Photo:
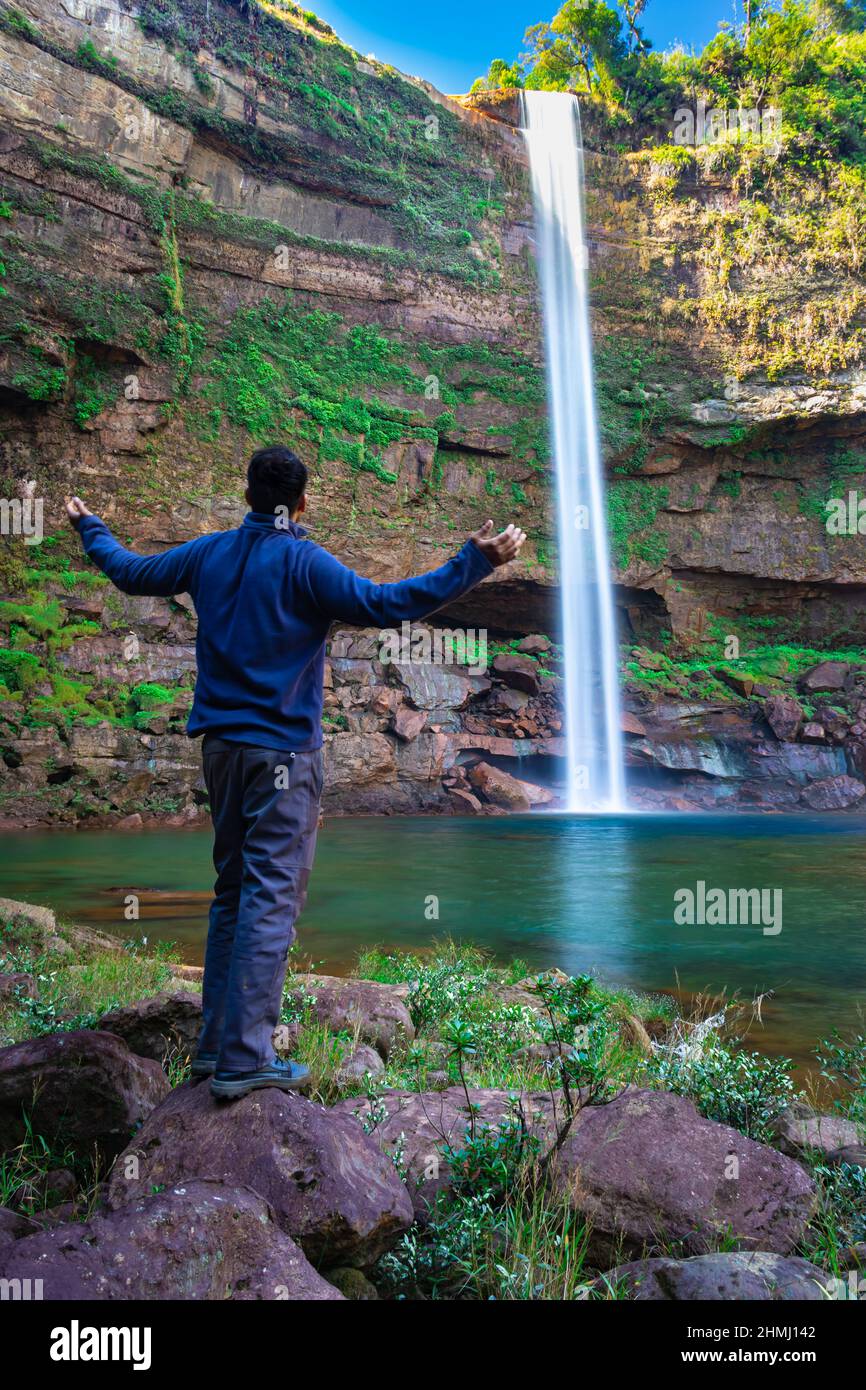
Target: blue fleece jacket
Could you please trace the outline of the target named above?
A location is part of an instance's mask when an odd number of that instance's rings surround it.
[[[85,552],[117,587],[128,594],[166,596],[188,592],[194,601],[198,618],[196,652],[198,671],[194,699],[187,730],[191,737],[210,732],[232,742],[297,751],[317,749],[322,743],[324,644],[332,620],[384,628],[425,617],[469,590],[493,570],[472,540],[438,570],[399,582],[379,584],[360,577],[306,537],[306,530],[290,521],[277,524],[273,515],[249,512],[239,528],[207,535],[153,556],[138,556],[120,545],[100,518],[91,514],[77,522]]]

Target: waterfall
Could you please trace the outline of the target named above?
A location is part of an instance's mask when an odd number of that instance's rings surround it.
[[[570,93],[523,92],[523,126],[529,154],[535,211],[536,253],[542,295],[551,440],[556,478],[565,718],[568,762],[567,809],[571,811],[619,810],[625,806],[625,792],[617,665],[617,649],[607,533],[604,480],[595,405],[588,291],[588,260],[585,234],[583,153],[578,102]]]

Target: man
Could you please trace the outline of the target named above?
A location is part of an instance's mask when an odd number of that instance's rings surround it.
[[[272,1034],[279,1017],[288,954],[313,861],[322,787],[322,713],[325,640],[332,620],[387,627],[424,617],[460,596],[519,553],[526,535],[512,524],[496,536],[490,520],[448,562],[430,573],[391,584],[376,584],[355,574],[309,539],[298,521],[306,506],[307,469],[291,450],[280,445],[255,452],[248,466],[246,500],[251,509],[239,528],[203,536],[154,556],[141,557],[125,549],[77,497],[67,500],[67,511],[89,557],[123,592],[140,595],[190,594],[197,610],[197,677],[188,735],[203,735],[203,767],[214,826],[215,897],[210,912],[203,987],[203,1025],[192,1074],[211,1077],[212,1094],[221,1099],[237,1098],[261,1087],[298,1088],[309,1073],[303,1065],[273,1056]]]

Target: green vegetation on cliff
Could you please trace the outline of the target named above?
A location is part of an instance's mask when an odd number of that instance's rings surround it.
[[[654,53],[639,26],[643,5],[623,5],[624,16],[601,0],[567,1],[549,24],[537,24],[526,32],[527,52],[517,66],[496,62],[477,90],[513,85],[577,92],[583,109],[585,137],[592,148],[628,157],[655,205],[656,230],[669,244],[668,274],[679,263],[690,279],[674,286],[664,312],[687,333],[697,320],[721,354],[726,371],[740,379],[757,370],[772,379],[803,370],[820,379],[863,362],[866,298],[861,275],[866,262],[866,13],[861,0],[788,0],[779,5],[752,4],[746,23],[724,26],[700,54]]]

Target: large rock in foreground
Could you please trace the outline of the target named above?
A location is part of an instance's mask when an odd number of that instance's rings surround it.
[[[202,1024],[202,1007],[200,995],[190,991],[177,990],[170,992],[162,992],[111,1012],[99,1020],[98,1027],[122,1038],[133,1053],[162,1063],[170,1049],[177,1048],[187,1055],[194,1052]]]
[[[438,1194],[451,1186],[451,1170],[447,1157],[448,1151],[458,1152],[465,1147],[470,1116],[462,1086],[453,1086],[441,1091],[423,1092],[390,1091],[377,1099],[376,1117],[370,1117],[370,1104],[362,1097],[351,1097],[336,1103],[331,1112],[356,1116],[366,1124],[376,1120],[370,1135],[389,1157],[399,1153],[416,1214],[421,1220],[427,1215]],[[469,1094],[475,1116],[476,1134],[488,1130],[497,1131],[513,1112],[515,1093],[504,1090],[470,1089]],[[546,1093],[524,1094],[519,1100],[528,1129],[541,1140],[549,1139],[552,1132],[552,1101]]]
[[[822,1301],[835,1295],[833,1277],[819,1267],[800,1257],[786,1257],[766,1252],[732,1252],[708,1254],[683,1260],[660,1258],[636,1261],[610,1270],[592,1286],[597,1294],[615,1290],[638,1301]]]
[[[121,1210],[18,1239],[0,1254],[0,1274],[4,1279],[42,1280],[41,1297],[55,1301],[80,1300],[340,1300],[343,1296],[316,1273],[293,1240],[278,1228],[268,1203],[250,1188],[196,1179],[159,1194],[146,1196]]]
[[[29,1115],[34,1133],[53,1143],[69,1142],[84,1150],[96,1144],[104,1157],[114,1157],[128,1142],[135,1129],[165,1097],[170,1088],[165,1074],[155,1062],[134,1055],[120,1038],[105,1032],[85,1030],[53,1034],[21,1043],[0,1051],[0,1150],[13,1149],[25,1136],[25,1115]]]
[[[370,1265],[399,1238],[412,1221],[412,1205],[394,1166],[351,1116],[328,1111],[301,1097],[273,1089],[257,1091],[238,1101],[220,1104],[212,1099],[207,1084],[178,1087],[150,1118],[111,1174],[107,1203],[116,1210],[157,1188],[204,1176],[250,1186],[272,1204],[279,1227],[294,1238],[317,1265]]]
[[[798,1243],[815,1203],[815,1185],[801,1166],[775,1150],[748,1139],[734,1129],[703,1118],[688,1099],[665,1092],[631,1089],[607,1105],[582,1109],[557,1158],[554,1185],[590,1223],[591,1260],[602,1265],[617,1257],[619,1250],[635,1255],[680,1239],[687,1254],[705,1254],[719,1238],[733,1239],[741,1248],[786,1254]]]
[[[399,1038],[408,1041],[414,1038],[415,1032],[411,1017],[403,1000],[407,988],[373,981],[311,974],[298,974],[289,981],[289,998],[299,1009],[309,1007],[313,1017],[331,1032],[357,1031],[361,1041],[375,1047],[385,1061]]]
[[[23,1237],[36,1233],[39,1229],[38,1224],[21,1213],[5,1207],[0,1207],[0,1262],[2,1262],[2,1254],[4,1247]]]

